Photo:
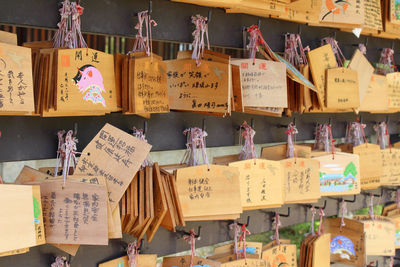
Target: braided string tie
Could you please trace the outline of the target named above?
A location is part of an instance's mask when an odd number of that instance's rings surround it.
[[[51,267],[70,267],[70,265],[65,257],[57,256],[54,263],[51,264]]]
[[[129,267],[135,267],[138,261],[139,250],[141,242],[141,240],[137,241],[135,241],[129,244],[128,247],[127,251],[128,261]]]
[[[195,25],[195,29],[192,34],[194,38],[193,45],[192,43],[193,47],[192,59],[196,60],[197,67],[201,65],[201,61],[200,61],[204,53],[205,45],[204,40],[206,37],[207,41],[207,48],[210,49],[209,41],[208,36],[208,29],[207,18],[199,15],[191,16],[192,22]]]
[[[195,247],[196,234],[195,234],[194,230],[191,230],[189,231],[190,235],[186,235],[183,237],[185,241],[186,241],[190,244],[191,248],[191,258],[190,267],[192,267],[194,264],[194,257],[196,256]]]
[[[244,140],[244,144],[239,154],[239,160],[255,159],[256,157],[255,149],[254,144],[254,137],[256,132],[245,121],[242,125],[241,124],[240,130],[245,129],[240,134],[240,135]],[[240,144],[242,140],[240,138]]]

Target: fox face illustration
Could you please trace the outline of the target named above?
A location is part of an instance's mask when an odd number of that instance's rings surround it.
[[[77,73],[73,80],[79,89],[80,92],[84,94],[83,100],[90,101],[95,104],[101,103],[104,107],[106,106],[104,97],[101,95],[107,91],[104,88],[102,75],[99,70],[95,67],[91,65],[85,65],[79,68]]]

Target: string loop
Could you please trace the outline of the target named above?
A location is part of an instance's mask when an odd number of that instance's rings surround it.
[[[203,56],[205,47],[204,41],[204,37],[206,37],[207,41],[207,48],[209,51],[210,47],[208,36],[208,25],[207,20],[209,19],[200,15],[196,15],[191,17],[192,22],[195,26],[195,29],[192,34],[194,38],[193,45],[192,59],[196,60],[197,67],[201,65],[201,61],[200,61]]]

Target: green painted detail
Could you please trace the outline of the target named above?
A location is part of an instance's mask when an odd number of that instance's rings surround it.
[[[346,177],[350,174],[354,177],[356,177],[357,173],[356,167],[354,163],[352,162],[350,162],[346,167],[343,174],[344,174],[345,178]]]
[[[320,179],[321,178],[327,173],[323,172],[319,172]]]
[[[34,213],[34,217],[37,219],[39,219],[39,215],[41,214],[41,209],[40,211],[39,203],[35,197],[33,195],[33,199]]]

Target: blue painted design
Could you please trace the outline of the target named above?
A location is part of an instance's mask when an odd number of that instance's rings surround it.
[[[246,249],[246,253],[249,254],[255,254],[256,248],[254,247],[247,247]],[[243,253],[243,249],[242,250],[241,248],[240,253]]]
[[[207,265],[193,265],[193,267],[210,267],[212,266],[205,264]]]
[[[294,66],[274,52],[274,55],[282,62],[286,64],[287,68],[289,68],[303,83],[307,85],[310,89],[315,90],[315,86],[299,72]]]
[[[354,244],[353,243],[350,239],[344,236],[337,236],[332,239],[332,240],[330,244],[330,250],[331,254],[339,254],[341,258],[350,260],[350,256],[355,256]]]
[[[348,174],[346,177],[342,174],[329,174],[323,173],[325,174],[320,174],[320,184],[321,192],[332,192],[347,191],[351,191],[353,188],[356,179],[352,174]]]

